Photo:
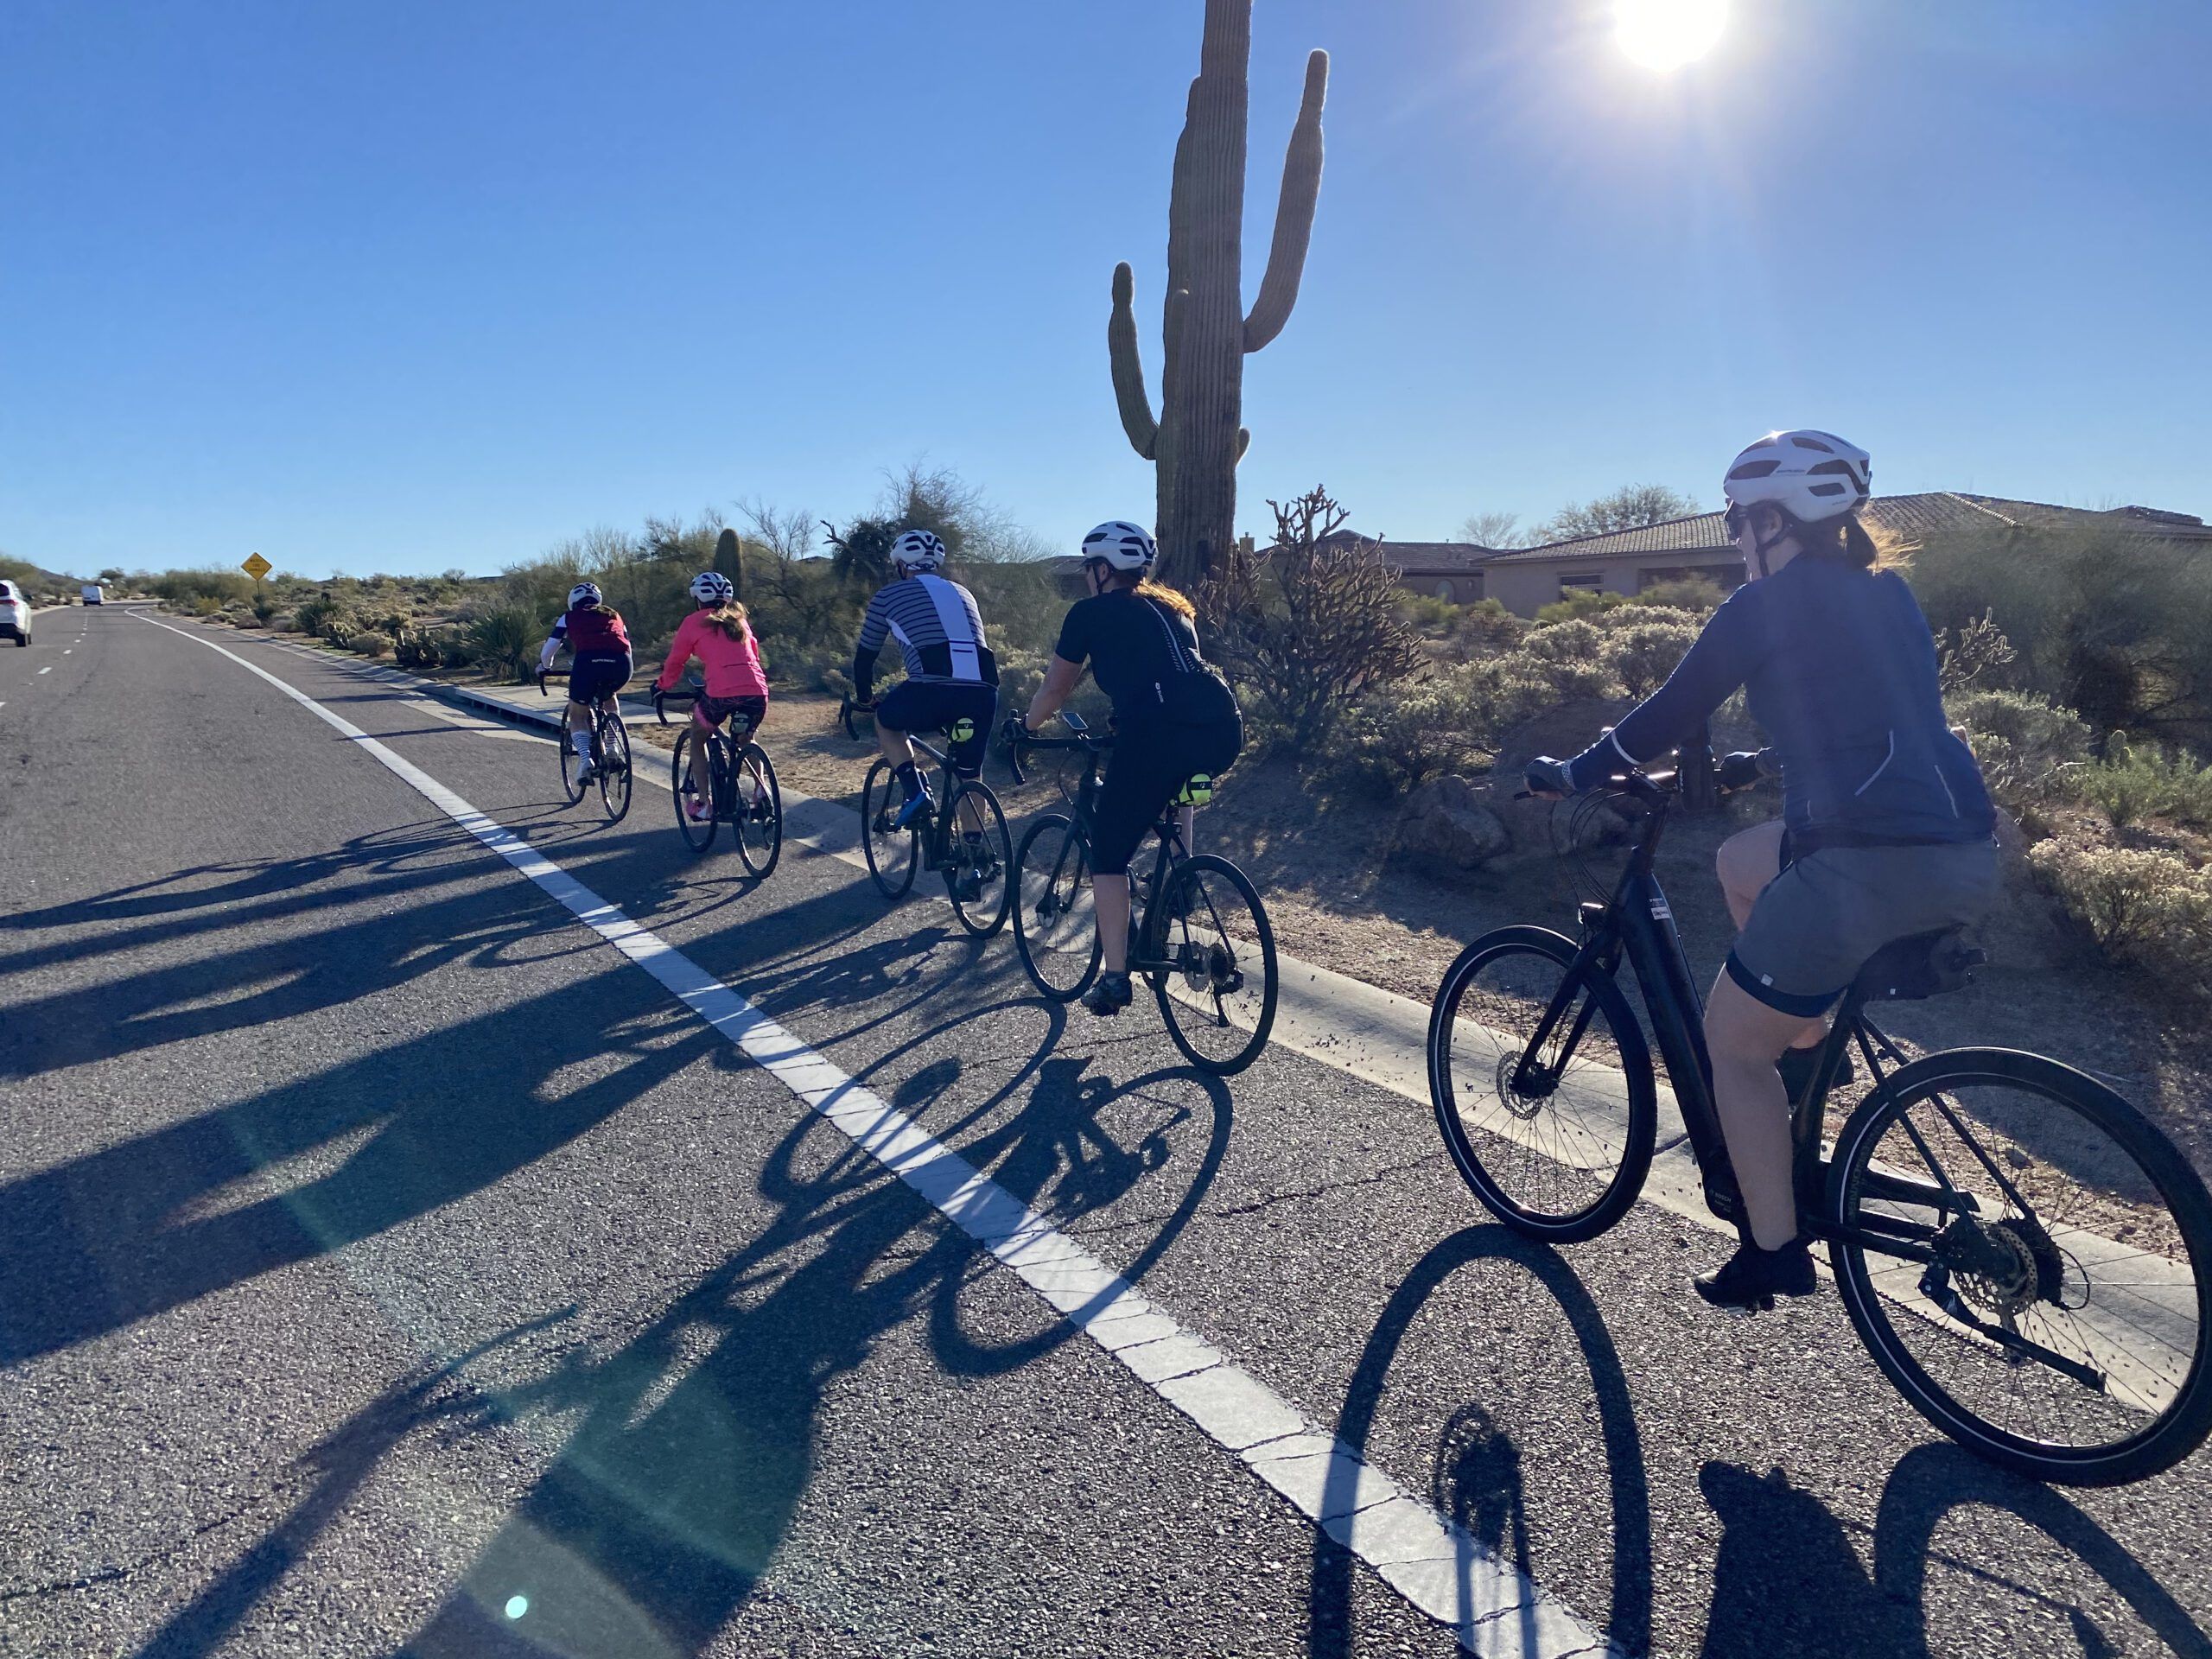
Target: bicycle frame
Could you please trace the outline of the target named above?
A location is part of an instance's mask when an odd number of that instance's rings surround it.
[[[1711,1059],[1703,1033],[1704,1001],[1654,868],[1656,849],[1675,792],[1670,774],[1627,779],[1626,791],[1648,809],[1611,900],[1580,907],[1583,941],[1519,1063],[1518,1084],[1540,1084],[1538,1056],[1563,1016],[1570,993],[1584,974],[1613,977],[1624,957],[1635,976],[1656,1043],[1702,1178],[1707,1205],[1717,1217],[1738,1221],[1740,1203],[1713,1091]],[[1904,1057],[1864,1015],[1864,995],[1855,988],[1844,995],[1803,1098],[1791,1103],[1795,1187],[1802,1223],[1816,1237],[1835,1234],[1824,1201],[1828,1166],[1823,1146],[1827,1089],[1849,1045],[1858,1042],[1876,1091],[1886,1086],[1882,1058],[1901,1065]],[[1942,1185],[1872,1172],[1866,1178],[1875,1195],[1933,1209],[1943,1218],[1969,1212],[1974,1202],[1953,1188],[1933,1158],[1928,1162]],[[1859,1242],[1890,1254],[1929,1262],[1936,1228],[1870,1217],[1852,1230]],[[1563,1048],[1569,1054],[1582,1033],[1579,1024]],[[1594,1005],[1586,1001],[1580,1020],[1586,1023]]]
[[[1136,947],[1146,933],[1145,925],[1173,866],[1187,855],[1178,814],[1170,807],[1151,828],[1156,851],[1149,874],[1141,884],[1141,908],[1138,905],[1139,884],[1132,878],[1131,946],[1127,965],[1132,974],[1175,970],[1180,964],[1175,960],[1143,958]],[[1061,716],[1074,735],[1065,739],[1029,738],[1022,747],[1035,749],[1078,750],[1084,755],[1084,761],[1070,814],[1076,830],[1088,846],[1092,829],[1092,810],[1099,786],[1098,765],[1116,740],[1091,734],[1078,717],[1065,711]],[[1027,781],[1016,754],[1011,770],[1017,784]]]

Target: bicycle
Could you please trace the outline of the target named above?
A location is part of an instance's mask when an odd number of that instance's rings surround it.
[[[1969,1450],[2030,1477],[2070,1484],[2120,1484],[2170,1468],[2200,1446],[2212,1426],[2206,1331],[2212,1319],[2212,1197],[2180,1152],[2120,1096],[2078,1070],[2039,1055],[1995,1047],[1961,1047],[1910,1058],[1873,1024],[1869,1006],[1961,989],[1986,959],[1955,930],[1897,939],[1872,957],[1844,996],[1792,1114],[1800,1230],[1823,1242],[1853,1329],[1889,1380],[1925,1418]],[[1659,1105],[1652,1057],[1616,973],[1624,960],[1634,974],[1712,1214],[1734,1223],[1742,1208],[1713,1099],[1700,995],[1653,863],[1676,788],[1674,774],[1630,772],[1580,810],[1624,799],[1643,815],[1611,899],[1580,905],[1578,939],[1537,926],[1508,926],[1476,939],[1449,967],[1436,995],[1427,1043],[1432,1104],[1452,1162],[1482,1202],[1515,1231],[1554,1244],[1592,1238],[1618,1220],[1636,1198],[1653,1160]],[[1871,1084],[1828,1151],[1823,1137],[1828,1091],[1854,1045]]]
[[[907,893],[923,867],[942,874],[950,901],[963,928],[976,938],[988,938],[1006,925],[1010,899],[1011,842],[1005,815],[995,793],[979,779],[960,779],[953,770],[949,747],[973,735],[957,728],[945,734],[950,741],[943,750],[910,733],[911,746],[939,770],[931,800],[902,827],[896,822],[904,801],[893,765],[879,755],[865,777],[861,798],[863,852],[872,877],[886,898],[895,900]],[[873,712],[874,704],[856,702],[849,696],[842,700],[838,719],[849,740],[861,741],[854,716]]]
[[[1263,1049],[1272,1027],[1279,990],[1276,949],[1268,918],[1255,886],[1232,861],[1216,855],[1190,853],[1184,842],[1177,806],[1205,804],[1211,798],[1211,779],[1194,777],[1151,829],[1157,849],[1141,896],[1133,880],[1129,970],[1151,984],[1173,1041],[1193,1065],[1218,1076],[1245,1070]],[[1010,747],[1010,768],[1016,783],[1026,783],[1025,752],[1074,751],[1084,756],[1071,812],[1042,815],[1026,832],[1016,856],[1015,940],[1025,969],[1046,997],[1065,1003],[1084,994],[1100,970],[1103,954],[1090,898],[1089,855],[1100,763],[1116,740],[1091,732],[1077,714],[1062,711],[1068,738],[1017,737]]]
[[[618,823],[626,816],[630,804],[632,774],[629,741],[615,696],[609,696],[594,702],[589,755],[594,778],[609,823]],[[559,750],[563,788],[566,804],[572,807],[583,798],[585,785],[577,781],[577,758],[565,719],[555,733]],[[536,678],[541,696],[547,696],[546,681],[569,678],[569,671],[539,670]]]
[[[766,753],[753,737],[749,721],[740,733],[728,722],[719,723],[702,741],[695,721],[687,721],[677,739],[671,760],[671,784],[677,823],[689,848],[698,855],[710,849],[720,824],[727,823],[748,874],[764,880],[777,866],[783,838],[783,812],[777,775]],[[665,704],[669,700],[693,703],[703,694],[703,687],[693,683],[666,692],[654,690],[653,702],[657,720],[666,726]],[[696,778],[702,747],[706,752],[707,790],[700,791]],[[694,818],[688,803],[702,796],[709,806],[705,817]]]

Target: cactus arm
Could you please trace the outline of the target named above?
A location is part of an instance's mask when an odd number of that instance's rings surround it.
[[[1287,149],[1281,188],[1268,262],[1258,296],[1243,325],[1243,352],[1258,352],[1277,336],[1287,322],[1296,301],[1313,226],[1323,162],[1322,110],[1325,97],[1329,62],[1327,52],[1317,49],[1310,54],[1300,110]]]
[[[1112,281],[1113,302],[1108,332],[1110,365],[1116,397],[1124,429],[1135,452],[1145,460],[1155,458],[1159,428],[1151,410],[1138,345],[1137,329],[1133,309],[1133,273],[1128,264],[1117,264]]]
[[[1249,429],[1240,426],[1236,443],[1236,459],[1240,463],[1249,448],[1250,435]]]

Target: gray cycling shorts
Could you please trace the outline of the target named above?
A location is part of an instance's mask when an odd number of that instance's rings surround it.
[[[1727,974],[1753,998],[1783,1013],[1814,1017],[1825,1013],[1850,985],[1863,965],[1885,945],[1903,937],[1977,923],[1995,906],[1999,894],[1998,856],[1993,841],[1948,845],[1821,849],[1793,861],[1761,892],[1726,963]]]

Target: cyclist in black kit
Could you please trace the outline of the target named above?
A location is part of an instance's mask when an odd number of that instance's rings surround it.
[[[1243,742],[1241,712],[1227,683],[1201,658],[1192,604],[1182,594],[1148,579],[1157,550],[1152,536],[1134,524],[1113,520],[1092,530],[1082,543],[1083,569],[1091,595],[1074,604],[1066,615],[1046,678],[1018,726],[1030,733],[1059,709],[1079,682],[1086,664],[1112,704],[1117,739],[1095,804],[1090,859],[1103,972],[1084,1001],[1095,1014],[1111,1015],[1129,1004],[1132,995],[1127,965],[1130,903],[1128,866],[1145,834],[1195,775],[1218,776],[1233,764]],[[1184,833],[1188,845],[1191,809],[1185,808]]]

